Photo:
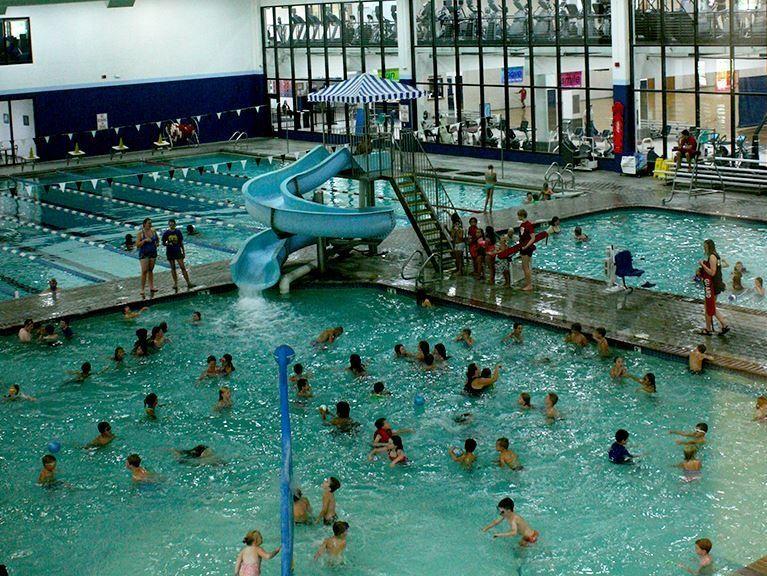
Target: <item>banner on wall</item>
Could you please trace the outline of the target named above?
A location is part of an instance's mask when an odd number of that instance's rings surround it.
[[[573,72],[564,72],[560,74],[560,86],[563,88],[580,88],[582,85],[582,71],[575,71]]]
[[[96,118],[97,120],[97,130],[106,130],[109,128],[108,117],[108,113],[99,113]]]
[[[400,72],[399,68],[388,68],[383,75],[381,70],[378,71],[378,75],[379,77],[394,81],[400,81]]]
[[[523,82],[524,74],[524,66],[518,66],[516,67],[509,67],[502,71],[501,83],[509,84],[517,84]]]
[[[291,80],[280,80],[279,82],[280,96],[285,97],[293,97],[293,86]]]

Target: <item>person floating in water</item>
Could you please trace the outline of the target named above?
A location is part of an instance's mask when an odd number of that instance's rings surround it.
[[[308,498],[304,496],[300,488],[296,488],[293,492],[293,520],[295,524],[308,524],[311,522],[312,510],[310,502]]]
[[[695,429],[691,432],[672,430],[668,431],[672,435],[682,436],[683,440],[677,440],[676,443],[682,445],[701,445],[706,443],[706,435],[708,431],[708,426],[706,422],[701,422],[695,425]]]
[[[502,468],[508,468],[512,470],[520,470],[523,468],[519,461],[517,454],[509,448],[510,444],[508,438],[502,437],[497,439],[495,446],[495,448],[499,455],[498,460],[498,466]]]
[[[261,546],[263,543],[263,538],[261,534],[258,530],[254,530],[247,533],[243,540],[245,546],[239,553],[236,559],[235,566],[235,576],[260,576],[261,572],[261,563],[263,559],[269,560],[275,557],[280,551],[282,547],[278,547],[268,554]]]
[[[518,404],[522,410],[529,410],[533,408],[533,406],[531,403],[531,395],[526,392],[521,392],[518,398]]]
[[[471,469],[477,458],[477,457],[474,453],[477,447],[477,443],[475,439],[470,438],[465,440],[463,453],[461,452],[455,447],[451,447],[449,450],[449,454],[452,460],[460,464],[465,469]]]
[[[197,324],[201,322],[202,320],[202,315],[200,311],[195,311],[192,313],[191,322],[193,324]]]
[[[523,325],[516,321],[513,325],[513,330],[502,339],[502,342],[512,341],[517,344],[523,344]]]
[[[42,457],[42,469],[38,477],[38,484],[45,486],[50,486],[56,482],[56,475],[57,461],[54,455],[48,454]]]
[[[367,375],[365,366],[362,362],[360,356],[357,354],[351,354],[349,358],[349,365],[346,370],[350,371],[355,377],[363,377]]]
[[[342,521],[335,521],[333,524],[333,536],[324,540],[315,554],[313,559],[317,560],[325,554],[332,563],[341,563],[347,542],[347,535],[349,528],[349,523]]]
[[[371,394],[375,397],[381,398],[391,396],[391,391],[386,388],[384,382],[379,381],[374,383],[373,388]]]
[[[693,575],[710,575],[715,573],[714,564],[710,552],[713,546],[711,540],[707,538],[697,539],[695,543],[695,553],[698,558],[698,563],[697,567],[690,567],[679,562],[679,567]]]
[[[584,233],[583,234],[582,228],[578,226],[579,227],[575,227],[574,232],[574,238],[576,242],[584,242],[590,240],[589,236]]]
[[[137,311],[133,311],[127,304],[123,309],[123,319],[128,320],[132,320],[139,317],[142,313],[149,310],[149,307],[142,307]]]
[[[650,394],[655,394],[657,391],[655,374],[648,372],[642,378],[626,373],[625,376],[635,381],[641,385],[636,391],[641,391]]]
[[[343,334],[344,330],[342,326],[338,326],[338,327],[326,329],[321,332],[317,337],[314,342],[315,345],[326,344],[332,344]]]
[[[91,375],[92,368],[90,362],[85,362],[81,365],[80,370],[70,370],[66,372],[74,377],[70,381],[76,383],[81,383],[88,379]]]
[[[456,342],[463,342],[467,347],[471,347],[475,344],[475,340],[472,336],[472,331],[468,328],[464,328],[454,340]]]
[[[341,483],[339,479],[331,476],[326,479],[321,486],[323,490],[322,502],[322,506],[316,521],[318,523],[322,522],[326,525],[332,525],[337,519],[335,492],[341,487]]]
[[[327,406],[320,406],[319,411],[324,423],[334,427],[341,432],[350,432],[360,424],[350,417],[350,406],[348,402],[344,401],[339,401],[336,405],[336,415],[332,418],[328,420],[329,412]]]
[[[610,370],[610,377],[615,380],[622,380],[627,374],[627,368],[624,361],[623,357],[618,356],[620,357],[616,357]]]
[[[14,384],[10,386],[7,395],[3,396],[3,402],[13,402],[21,400],[33,402],[37,400],[36,398],[28,395],[21,392],[19,384]]]
[[[231,408],[233,404],[232,399],[231,390],[228,386],[224,386],[219,389],[218,401],[214,407],[214,411],[219,411],[226,410]]]
[[[515,505],[511,498],[507,497],[501,500],[497,505],[499,517],[483,528],[483,532],[487,532],[504,521],[508,522],[509,530],[505,532],[497,532],[493,534],[493,538],[505,538],[521,536],[519,545],[525,547],[530,545],[536,543],[539,537],[539,532],[531,528],[529,524],[520,516],[514,512]]]
[[[690,352],[688,360],[689,360],[689,370],[693,373],[698,374],[703,371],[704,363],[705,360],[711,360],[710,356],[706,354],[707,350],[706,346],[704,344],[700,344]]]
[[[561,418],[561,414],[555,407],[558,402],[558,395],[553,392],[547,394],[544,401],[545,413],[547,420],[552,421]]]
[[[133,482],[143,482],[147,481],[151,478],[151,474],[143,467],[141,466],[142,460],[140,456],[136,453],[129,455],[126,461],[126,467],[131,473],[131,478]]]
[[[86,448],[96,448],[106,446],[114,440],[115,436],[112,432],[111,425],[105,421],[101,421],[97,426],[99,434],[90,442],[86,446]]]

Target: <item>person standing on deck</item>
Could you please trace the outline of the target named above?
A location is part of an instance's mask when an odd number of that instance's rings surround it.
[[[494,189],[497,183],[497,173],[495,173],[493,165],[489,165],[485,175],[485,184],[484,188],[486,196],[483,212],[487,213],[489,207],[489,212],[492,213]]]
[[[184,262],[185,256],[185,250],[183,238],[183,234],[176,227],[176,223],[175,219],[170,219],[168,223],[169,228],[162,234],[162,243],[166,248],[166,256],[171,267],[171,272],[174,284],[174,291],[178,290],[177,264],[180,269],[183,276],[187,284],[187,288],[190,289],[194,286],[191,282]]]

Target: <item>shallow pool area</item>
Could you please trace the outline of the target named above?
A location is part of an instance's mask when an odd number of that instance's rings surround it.
[[[127,573],[204,575],[230,572],[244,532],[258,527],[269,550],[279,544],[278,468],[280,461],[278,393],[273,349],[288,342],[310,374],[315,398],[291,402],[295,477],[317,511],[322,480],[332,474],[343,482],[337,495],[340,518],[351,523],[345,566],[333,569],[310,558],[330,529],[320,526],[296,527],[295,574],[416,575],[458,574],[525,575],[618,574],[628,576],[664,576],[678,572],[676,562],[694,563],[693,540],[711,537],[719,575],[760,557],[767,523],[761,508],[767,464],[764,425],[750,421],[754,400],[765,388],[733,373],[711,370],[693,377],[682,362],[634,352],[625,354],[631,373],[655,372],[659,392],[654,398],[637,392],[634,382],[615,383],[608,376],[610,361],[564,345],[562,333],[526,325],[524,345],[500,344],[511,322],[459,308],[418,309],[412,299],[368,289],[303,289],[286,298],[275,296],[203,295],[153,307],[134,322],[113,314],[76,321],[74,339],[58,347],[25,346],[10,337],[0,338],[0,353],[6,359],[2,385],[17,383],[38,402],[0,403],[2,515],[0,535],[12,573],[34,575],[71,572],[115,576]],[[497,516],[496,504],[504,495],[514,498],[518,512],[542,535],[535,546],[521,550],[513,540],[494,540],[479,530]],[[384,415],[397,427],[414,429],[402,437],[411,464],[394,469],[366,459],[375,419]],[[673,465],[683,458],[670,429],[691,430],[700,420],[709,423],[709,443],[700,451],[704,470],[698,479],[685,478]],[[108,360],[117,344],[130,349],[135,329],[168,322],[170,343],[147,359],[128,357],[118,369]],[[411,362],[394,360],[393,345],[402,341],[412,350],[421,338],[444,343],[452,356],[441,370],[426,373]],[[467,363],[502,364],[501,378],[489,394],[474,400],[460,394]],[[348,399],[353,418],[362,423],[356,435],[335,434],[321,424],[317,406]],[[634,466],[612,465],[605,456],[617,427],[631,431],[630,449],[647,455]],[[58,464],[59,485],[47,489],[34,485],[48,441],[61,440]],[[180,464],[172,451],[202,443],[211,446],[224,462],[217,467]],[[197,382],[208,354],[233,354],[236,371],[229,378]],[[478,440],[478,465],[470,472],[460,470],[446,452],[470,436]],[[149,486],[133,486],[123,460],[135,451],[161,480]],[[494,463],[494,441],[506,435],[525,468],[520,472],[501,470]],[[95,452],[81,447],[96,435],[98,421],[109,420],[117,437],[112,444]],[[311,346],[311,338],[329,325],[343,325],[346,333],[327,350]],[[545,393],[557,392],[562,419],[549,424],[540,411]],[[82,384],[68,383],[66,371],[90,360],[98,373]],[[370,376],[357,380],[344,370],[350,353],[360,353]],[[234,406],[229,412],[213,413],[219,385],[232,387]],[[141,401],[152,390],[161,398],[157,422],[145,419]],[[477,343],[471,350],[451,341],[463,327],[472,327]],[[531,392],[536,409],[522,413],[515,402],[520,391]],[[372,399],[369,389],[381,379],[393,393],[386,399]],[[456,424],[453,417],[470,411],[474,417],[470,424]],[[279,574],[276,560],[264,563],[263,574]],[[203,311],[202,324],[189,322],[193,310]],[[413,405],[417,392],[427,399],[422,409]]]
[[[629,278],[627,284],[637,286],[647,281],[656,284],[655,290],[696,298],[703,298],[703,288],[693,280],[698,264],[703,257],[702,244],[706,238],[714,239],[719,253],[730,266],[723,269],[723,277],[728,289],[725,294],[719,296],[719,301],[749,307],[767,309],[767,302],[753,291],[755,277],[767,277],[767,224],[691,213],[663,210],[623,209],[567,219],[563,223],[560,234],[551,236],[547,244],[536,251],[534,265],[541,268],[603,280],[605,252],[611,244],[618,250],[629,249],[633,255],[634,267],[646,270],[641,279]],[[742,261],[747,270],[742,280],[744,290],[734,294],[732,290],[732,272],[737,261]],[[589,237],[588,242],[575,242],[574,229],[579,225]]]

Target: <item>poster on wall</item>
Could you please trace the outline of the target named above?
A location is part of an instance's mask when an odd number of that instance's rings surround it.
[[[383,75],[381,70],[378,70],[378,75],[379,77],[394,81],[400,81],[400,72],[399,68],[388,68]]]
[[[564,72],[560,74],[560,86],[563,88],[578,88],[582,86],[582,71],[576,71],[574,72]]]
[[[410,124],[410,105],[405,103],[399,103],[399,119],[401,123],[406,124]]]
[[[524,74],[524,67],[520,66],[515,67],[509,67],[502,71],[501,82],[508,84],[518,84],[523,82]]]
[[[279,80],[280,96],[283,97],[289,97],[293,96],[293,86],[291,80]]]
[[[98,113],[97,116],[97,130],[106,130],[109,128],[108,117],[108,113]]]

